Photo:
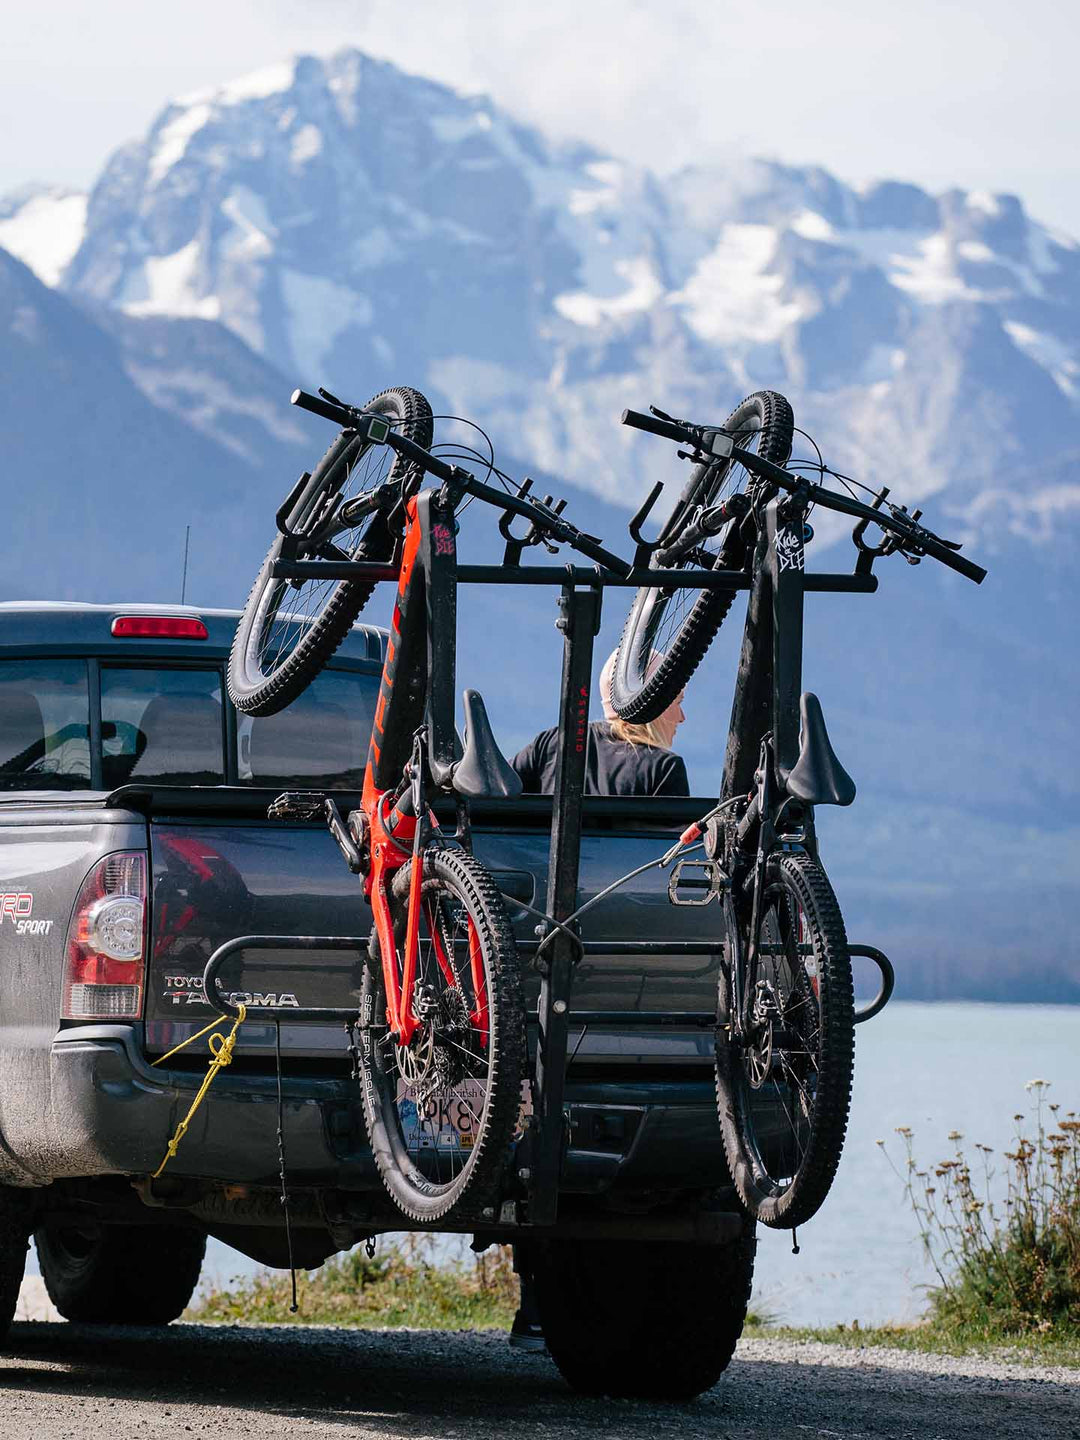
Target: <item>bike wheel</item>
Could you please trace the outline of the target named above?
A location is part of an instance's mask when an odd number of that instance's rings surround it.
[[[829,881],[820,866],[804,853],[784,852],[768,857],[758,925],[759,958],[756,983],[748,1006],[750,1023],[743,1039],[733,1039],[733,926],[745,960],[750,924],[728,909],[728,933],[719,984],[716,1066],[717,1099],[726,1157],[739,1196],[749,1214],[769,1227],[794,1228],[814,1216],[831,1187],[841,1155],[849,1110],[854,1058],[854,1010],[852,972],[843,920]]]
[[[362,982],[360,1056],[364,1113],[375,1161],[386,1188],[397,1207],[413,1221],[428,1222],[475,1218],[493,1199],[518,1126],[526,1064],[525,1019],[513,933],[501,898],[488,872],[469,853],[439,845],[425,854],[414,1010],[421,1023],[408,1047],[397,1045],[388,1025],[386,995],[377,937]],[[410,865],[396,874],[388,895],[400,964],[408,912]]]
[[[383,482],[407,489],[420,481],[416,467],[386,446],[366,444],[346,429],[333,441],[290,510],[285,523],[290,535],[277,535],[248,597],[233,641],[228,668],[228,691],[236,708],[258,717],[276,713],[293,701],[320,671],[346,635],[375,588],[374,582],[274,579],[271,568],[278,559],[389,560],[397,538],[381,511],[363,501]],[[363,408],[388,417],[399,433],[427,448],[433,439],[432,411],[426,399],[417,390],[401,387],[382,392]]]
[[[745,547],[737,526],[732,525],[718,535],[704,540],[672,567],[656,567],[665,582],[637,590],[620,641],[611,686],[611,703],[621,719],[639,723],[656,719],[678,697],[703,658],[733,603],[735,590],[699,591],[676,584],[679,569],[742,568]],[[722,426],[742,449],[751,450],[781,466],[790,457],[794,422],[791,408],[784,396],[765,390],[746,397]],[[727,459],[696,467],[660,536],[664,545],[672,545],[702,512],[743,488],[750,478],[743,466]]]

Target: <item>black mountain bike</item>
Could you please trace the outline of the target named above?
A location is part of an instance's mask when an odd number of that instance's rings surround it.
[[[819,857],[814,828],[814,806],[851,804],[856,789],[831,748],[819,701],[801,688],[805,542],[812,534],[806,516],[814,504],[854,517],[857,570],[872,590],[874,558],[899,552],[915,563],[928,555],[978,583],[987,573],[919,523],[919,514],[888,503],[885,489],[869,505],[782,468],[790,453],[794,423],[788,402],[773,392],[758,392],[743,402],[721,427],[697,426],[665,415],[624,412],[623,422],[680,443],[695,469],[650,552],[657,581],[638,590],[623,631],[612,687],[614,708],[625,718],[643,722],[657,717],[689,680],[742,587],[750,594],[718,807],[700,824],[707,857],[701,883],[724,907],[724,950],[718,985],[716,1072],[718,1107],[728,1165],[745,1209],[766,1225],[791,1229],[809,1219],[823,1203],[838,1166],[846,1130],[853,1073],[855,1019],[851,963],[842,915]],[[731,576],[731,589],[692,590],[678,582],[687,567]],[[883,531],[882,543],[870,546],[864,537],[871,522]]]

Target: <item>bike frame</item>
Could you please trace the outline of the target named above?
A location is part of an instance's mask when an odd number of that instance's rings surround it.
[[[746,795],[748,805],[737,831],[740,850],[725,858],[735,871],[724,894],[725,926],[729,948],[735,1037],[745,1036],[750,1029],[752,1004],[758,977],[758,933],[768,857],[779,840],[798,845],[818,860],[813,803],[789,797],[785,780],[798,761],[801,745],[799,719],[802,690],[807,496],[798,491],[769,499],[759,520],[756,542],[751,557],[751,583],[720,791],[721,803]],[[741,943],[736,889],[750,869],[749,945],[744,953]],[[777,836],[781,811],[790,807],[793,819],[782,836]]]
[[[362,809],[367,822],[371,861],[364,888],[372,909],[381,952],[388,1021],[397,1044],[408,1045],[419,1026],[412,1005],[418,955],[424,846],[440,831],[438,821],[428,807],[428,777],[438,788],[450,778],[455,759],[456,542],[453,502],[441,492],[425,491],[409,500],[396,597],[363,782]],[[409,905],[401,964],[389,905],[388,888],[398,869],[411,864]],[[469,961],[476,1007],[471,1020],[485,1034],[488,1020],[480,944],[469,920]],[[429,926],[437,961],[449,984],[456,983],[450,957],[445,954],[437,925]],[[407,766],[412,771],[407,785],[403,783]]]

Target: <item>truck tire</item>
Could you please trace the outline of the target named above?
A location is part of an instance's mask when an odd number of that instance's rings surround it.
[[[58,1311],[69,1321],[96,1324],[164,1325],[177,1318],[188,1304],[198,1282],[206,1244],[205,1232],[178,1226],[78,1226],[45,1224],[35,1232],[35,1241],[45,1288]]]
[[[721,1246],[645,1241],[545,1241],[534,1247],[531,1260],[536,1299],[549,1352],[567,1383],[579,1393],[682,1402],[709,1390],[729,1364],[743,1327],[751,1288],[756,1240],[752,1228],[738,1239]]]
[[[32,1222],[32,1216],[27,1193],[14,1187],[0,1186],[0,1341],[5,1338],[14,1317],[23,1278]]]

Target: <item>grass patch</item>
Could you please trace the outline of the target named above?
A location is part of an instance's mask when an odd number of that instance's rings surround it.
[[[222,1323],[328,1324],[360,1328],[413,1327],[427,1329],[509,1329],[517,1307],[518,1287],[508,1247],[494,1247],[480,1256],[462,1255],[435,1263],[427,1237],[410,1237],[398,1244],[390,1245],[370,1259],[362,1246],[331,1258],[319,1270],[298,1273],[299,1313],[290,1314],[291,1286],[288,1272],[266,1270],[211,1292],[184,1313],[186,1321]]]
[[[933,1355],[977,1356],[1015,1363],[1080,1368],[1080,1336],[1074,1326],[1064,1323],[1046,1330],[1010,1334],[995,1327],[929,1321],[908,1326],[887,1326],[863,1328],[856,1324],[817,1329],[748,1323],[744,1338],[817,1341],[850,1349],[881,1348]]]

